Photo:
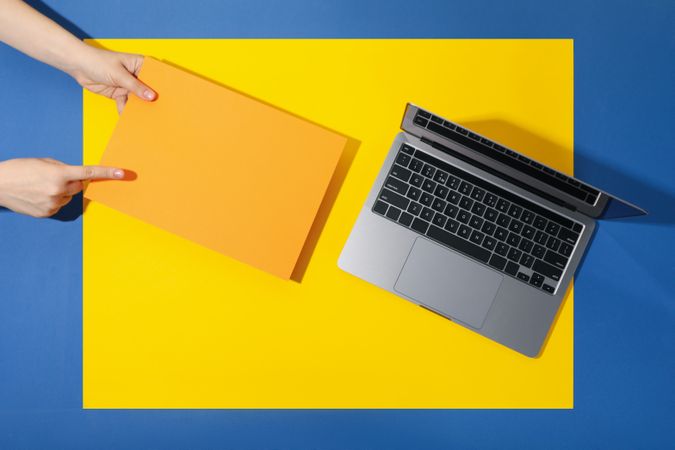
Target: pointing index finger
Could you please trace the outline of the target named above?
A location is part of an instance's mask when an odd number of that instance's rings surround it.
[[[118,168],[102,166],[69,166],[65,176],[70,180],[85,180],[108,179],[122,179],[124,176],[124,171]]]

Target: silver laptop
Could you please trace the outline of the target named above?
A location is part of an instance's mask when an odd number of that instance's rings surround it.
[[[407,104],[401,127],[403,131],[397,135],[339,259],[339,268],[530,357],[539,355],[575,271],[593,234],[596,219],[647,214],[644,210],[577,179],[573,178],[475,132],[412,104]]]

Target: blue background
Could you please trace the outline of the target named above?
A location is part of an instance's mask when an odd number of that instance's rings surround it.
[[[490,410],[406,411],[81,411],[81,297],[82,293],[81,220],[40,220],[0,211],[0,448],[99,448],[132,446],[142,448],[330,449],[487,448],[661,448],[675,442],[675,351],[675,238],[675,126],[675,1],[445,1],[257,1],[110,0],[106,2],[52,0],[34,4],[82,37],[113,38],[339,37],[498,38],[575,38],[575,171],[580,177],[649,209],[650,217],[602,223],[577,278],[575,304],[575,410],[531,411]],[[0,159],[46,155],[71,163],[81,162],[81,90],[68,76],[0,45]],[[488,61],[456,61],[475,65],[476,70],[490,70]]]

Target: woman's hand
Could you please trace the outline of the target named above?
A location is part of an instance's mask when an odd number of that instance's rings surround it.
[[[87,45],[50,19],[42,15],[27,4],[20,0],[0,0],[0,40],[37,59],[70,74],[85,88],[115,100],[120,113],[130,92],[142,99],[150,101],[156,99],[156,94],[136,78],[143,62],[143,56],[109,51]]]
[[[17,212],[37,217],[47,217],[54,214],[71,200],[72,196],[83,190],[84,186],[83,181],[97,179],[115,179],[119,180],[124,178],[124,171],[116,168],[97,166],[73,166],[48,158],[25,158],[7,160],[0,163],[0,205]]]
[[[134,54],[121,53],[95,48],[85,44],[80,50],[81,55],[77,58],[78,62],[73,69],[68,71],[81,86],[93,92],[115,100],[117,105],[118,112],[121,113],[130,93],[145,101],[153,101],[156,97],[156,93],[150,88],[136,78],[143,63],[143,56]]]

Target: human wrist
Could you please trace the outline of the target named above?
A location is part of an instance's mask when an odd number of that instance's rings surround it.
[[[88,62],[92,57],[96,50],[79,39],[73,37],[63,44],[63,45],[56,47],[54,51],[56,64],[54,64],[57,68],[77,79],[79,74],[85,72]]]

